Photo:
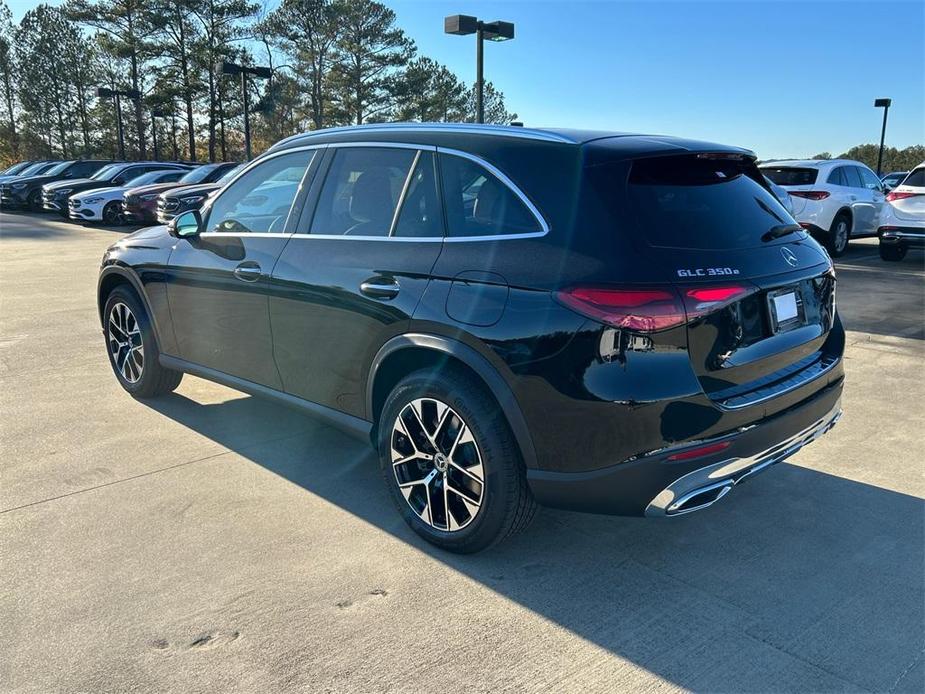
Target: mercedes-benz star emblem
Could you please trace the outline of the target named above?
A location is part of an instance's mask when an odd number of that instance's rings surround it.
[[[799,261],[793,251],[786,247],[782,247],[781,250],[781,254],[786,263],[792,267],[796,267]]]

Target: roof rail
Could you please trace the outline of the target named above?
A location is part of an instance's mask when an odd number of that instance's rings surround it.
[[[392,132],[401,131],[424,132],[464,133],[512,137],[568,144],[579,144],[578,140],[553,132],[519,126],[461,123],[404,123],[370,124],[319,129],[288,137],[276,144],[274,148],[293,141],[329,134],[345,133],[354,131],[371,132]]]

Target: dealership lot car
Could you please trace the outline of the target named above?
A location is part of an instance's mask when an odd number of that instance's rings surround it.
[[[0,183],[0,204],[7,208],[25,208],[33,210],[42,210],[42,185],[54,182],[82,178],[92,175],[104,166],[112,162],[108,160],[72,160],[60,162],[43,173],[32,176],[22,176],[4,183]]]
[[[149,171],[127,181],[125,185],[90,189],[71,195],[68,199],[68,209],[70,218],[77,221],[102,222],[113,225],[125,224],[123,200],[126,191],[139,187],[166,182],[174,182],[186,173],[186,169],[166,168],[161,170]]]
[[[160,194],[172,189],[199,184],[210,184],[217,181],[230,171],[238,167],[238,163],[211,163],[199,166],[185,174],[181,178],[171,181],[145,185],[127,190],[123,199],[123,207],[126,219],[134,223],[154,223],[157,219],[157,201]]]
[[[885,192],[889,192],[899,185],[908,174],[908,171],[901,171],[899,172],[891,172],[883,176],[881,179]]]
[[[883,186],[874,172],[861,163],[850,160],[803,160],[799,161],[779,161],[761,165],[761,172],[775,183],[789,192],[793,203],[793,216],[818,240],[825,245],[833,257],[840,257],[847,248],[850,239],[876,235],[881,211],[885,201]]]
[[[67,218],[69,212],[67,199],[72,195],[96,188],[123,186],[130,180],[148,172],[169,169],[185,171],[190,169],[186,165],[152,161],[147,162],[116,162],[102,168],[88,178],[67,180],[43,185],[42,190],[43,209],[51,211],[56,211]]]
[[[371,439],[379,453],[383,477],[406,523],[428,541],[460,553],[480,550],[528,524],[536,504],[603,513],[672,517],[710,506],[743,480],[784,459],[830,429],[840,416],[844,332],[835,308],[835,280],[831,261],[771,193],[747,150],[674,138],[489,126],[406,126],[334,129],[286,139],[244,169],[199,211],[182,213],[170,224],[129,235],[106,251],[99,276],[99,307],[109,361],[123,389],[140,398],[171,392],[186,372],[303,408]]]
[[[905,257],[909,248],[925,248],[925,161],[907,175],[899,185],[887,195],[887,203],[881,216],[878,232],[880,257],[887,261],[899,261]]]
[[[56,161],[39,161],[30,163],[25,168],[18,165],[11,167],[15,172],[6,172],[0,176],[0,183],[5,183],[9,181],[17,180],[21,178],[39,175],[45,172],[61,162]]]
[[[197,210],[202,207],[206,200],[235,176],[236,172],[243,167],[239,164],[225,172],[215,182],[177,187],[160,194],[157,199],[156,210],[157,221],[161,223],[167,223],[179,214],[189,210]]]

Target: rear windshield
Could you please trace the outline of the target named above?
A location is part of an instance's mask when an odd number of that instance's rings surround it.
[[[761,239],[770,229],[783,225],[795,225],[795,221],[777,199],[760,181],[761,176],[751,160],[706,158],[702,155],[684,155],[640,160],[633,163],[627,187],[629,203],[637,222],[637,229],[652,246],[694,249],[733,249],[759,246],[766,242]]]
[[[816,182],[818,170],[813,168],[779,167],[762,167],[761,172],[771,180],[778,185],[785,186],[791,186],[812,185]]]
[[[908,186],[925,187],[925,167],[919,167],[914,170],[903,180],[902,185]]]

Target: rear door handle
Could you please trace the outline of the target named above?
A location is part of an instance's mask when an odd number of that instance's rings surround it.
[[[251,261],[246,261],[235,268],[233,273],[236,278],[245,282],[255,282],[260,279],[262,272],[258,263]]]
[[[372,298],[391,299],[397,296],[401,287],[398,282],[392,278],[382,277],[373,277],[361,283],[359,288],[361,293]]]

